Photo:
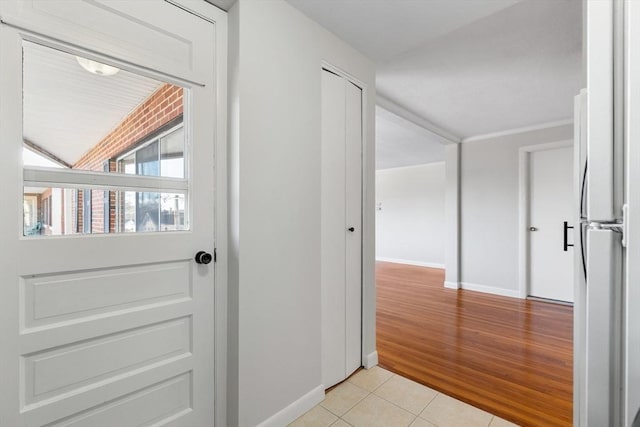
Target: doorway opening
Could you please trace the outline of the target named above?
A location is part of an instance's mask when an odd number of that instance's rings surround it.
[[[574,151],[573,146],[574,98],[584,85],[582,73],[582,12],[580,2],[524,2],[519,2],[392,59],[378,68],[378,94],[383,96],[377,111],[376,235],[377,343],[380,366],[483,410],[520,425],[571,425],[573,417],[573,299],[576,240]],[[404,127],[394,135],[389,131],[388,118]],[[531,40],[525,53],[516,46],[515,40]],[[401,160],[404,153],[407,158],[390,168],[383,163]],[[502,48],[512,52],[497,63]],[[412,151],[409,135],[417,141]],[[530,67],[534,62],[539,72],[533,73]],[[554,78],[539,78],[553,72]]]

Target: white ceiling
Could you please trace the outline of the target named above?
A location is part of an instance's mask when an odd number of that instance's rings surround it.
[[[376,107],[376,169],[378,170],[444,161],[444,146],[433,138],[433,136],[422,128],[382,108]]]
[[[129,113],[158,88],[161,82],[121,70],[113,76],[101,76],[90,73],[81,67],[74,56],[30,42],[24,42],[24,52],[23,93],[24,105],[23,125],[25,139],[39,146],[69,164],[74,164],[83,154],[100,141]]]
[[[294,6],[373,59],[377,64],[377,89],[379,94],[414,114],[461,139],[480,135],[564,120],[572,118],[573,97],[582,86],[581,36],[581,0],[344,0],[338,1],[316,0],[287,0]],[[385,148],[387,156],[402,157]]]
[[[573,117],[573,98],[581,88],[581,5],[579,0],[526,0],[446,35],[379,67],[377,74],[377,90],[384,96],[462,138],[567,119]]]
[[[429,41],[514,4],[521,0],[343,0],[339,1],[323,0],[288,0],[288,2],[339,36],[361,52],[377,62],[387,61],[400,54],[415,49]]]

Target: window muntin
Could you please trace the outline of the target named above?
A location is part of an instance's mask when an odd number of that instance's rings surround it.
[[[24,222],[24,236],[53,236],[119,233],[164,232],[187,230],[185,194],[172,193],[124,191],[113,191],[61,188],[57,187],[28,187],[24,192],[25,216],[30,215]],[[110,197],[122,202],[121,214],[123,219],[117,223],[115,229],[100,221],[104,216],[104,197]],[[116,221],[115,217],[111,214],[111,221]]]

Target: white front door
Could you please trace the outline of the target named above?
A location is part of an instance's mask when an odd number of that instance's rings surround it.
[[[574,283],[573,278],[573,243],[573,221],[573,147],[560,148],[530,152],[529,157],[530,186],[529,190],[530,200],[529,232],[530,240],[530,281],[529,296],[568,302],[573,302]]]
[[[9,427],[32,426],[212,426],[214,417],[213,263],[195,263],[196,252],[214,253],[214,159],[215,122],[214,47],[215,25],[165,1],[0,1],[0,146],[0,180],[2,187],[0,266],[0,425]],[[38,213],[23,210],[36,204]]]

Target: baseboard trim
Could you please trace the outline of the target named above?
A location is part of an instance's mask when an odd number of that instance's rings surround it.
[[[444,287],[450,289],[456,289],[454,290],[460,289],[460,284],[459,282],[445,281],[444,283]]]
[[[370,353],[364,357],[363,364],[363,365],[365,369],[369,369],[377,365],[378,365],[378,353],[379,352],[375,351],[371,353]]]
[[[432,268],[445,269],[445,264],[439,263],[425,262],[408,260],[391,258],[380,257],[376,257],[376,261],[389,262],[391,263],[402,264],[418,266]]]
[[[502,296],[510,297],[515,298],[522,299],[521,295],[520,290],[514,290],[495,287],[484,285],[470,283],[464,282],[460,282],[460,289],[480,292]]]
[[[324,385],[320,385],[309,392],[300,398],[258,425],[258,427],[279,427],[286,426],[311,409],[323,400],[325,396],[325,392]]]

